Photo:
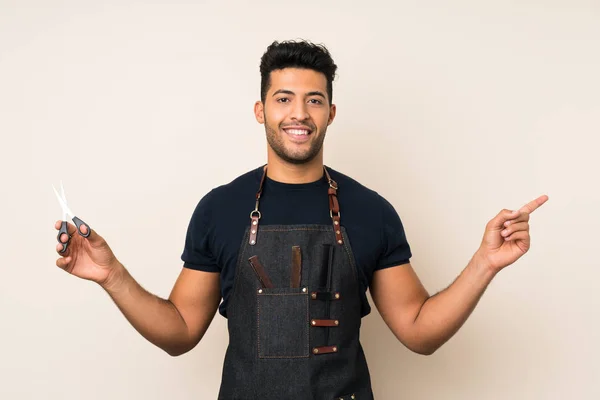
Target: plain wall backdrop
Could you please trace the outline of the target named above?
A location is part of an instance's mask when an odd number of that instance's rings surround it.
[[[264,127],[256,123],[251,109],[259,96],[259,60],[271,41],[303,38],[327,45],[339,67],[333,93],[339,111],[325,141],[325,162],[380,193],[393,204],[402,219],[413,253],[412,264],[431,295],[448,286],[478,248],[486,223],[504,208],[517,208],[544,193],[551,199],[531,216],[532,249],[525,256],[496,277],[462,330],[435,354],[426,358],[409,352],[394,337],[375,310],[363,320],[362,338],[377,399],[598,399],[600,371],[598,267],[600,108],[600,4],[596,1],[302,1],[66,1],[0,0],[0,158],[2,215],[0,281],[0,399],[215,399],[227,340],[226,320],[217,314],[203,341],[189,353],[174,359],[142,338],[129,324],[100,286],[70,276],[55,266],[56,222],[62,214],[51,187],[63,181],[71,209],[102,235],[140,284],[158,296],[167,297],[182,267],[181,256],[188,222],[198,201],[206,192],[267,161]]]

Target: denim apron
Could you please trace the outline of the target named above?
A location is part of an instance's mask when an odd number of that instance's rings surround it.
[[[329,183],[328,193],[332,225],[274,225],[258,226],[261,215],[258,207],[266,174],[265,168],[256,197],[256,207],[250,214],[250,221],[240,249],[234,284],[228,307],[229,343],[225,357],[219,399],[224,400],[280,399],[285,400],[372,400],[373,396],[368,368],[359,338],[361,319],[361,302],[356,267],[345,229],[340,224],[341,215],[337,198],[337,184],[323,168]]]

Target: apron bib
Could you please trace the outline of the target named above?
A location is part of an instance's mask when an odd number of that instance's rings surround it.
[[[329,185],[328,192],[332,225],[276,225],[258,226],[261,215],[258,208],[266,173],[266,167],[256,197],[256,207],[250,214],[250,224],[246,230],[239,254],[234,284],[228,307],[229,343],[225,357],[219,400],[283,399],[288,400],[373,400],[368,368],[359,339],[361,320],[360,291],[354,259],[345,229],[340,225],[340,212],[337,200],[337,185],[325,170]]]

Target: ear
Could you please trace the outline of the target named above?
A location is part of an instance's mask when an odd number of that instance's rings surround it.
[[[336,105],[334,104],[333,103],[330,107],[330,112],[328,121],[327,125],[329,126],[333,121],[336,115]]]
[[[262,102],[261,101],[257,101],[254,106],[254,112],[256,120],[261,124],[264,124],[264,106]]]

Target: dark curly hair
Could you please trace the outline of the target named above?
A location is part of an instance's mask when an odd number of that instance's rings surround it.
[[[269,46],[261,58],[260,68],[261,78],[261,101],[265,102],[266,94],[270,87],[270,71],[287,68],[301,68],[313,70],[324,74],[327,80],[327,90],[330,106],[332,103],[332,85],[337,68],[329,52],[325,46],[321,44],[314,44],[306,40],[295,41],[291,40],[281,42],[275,41]]]

